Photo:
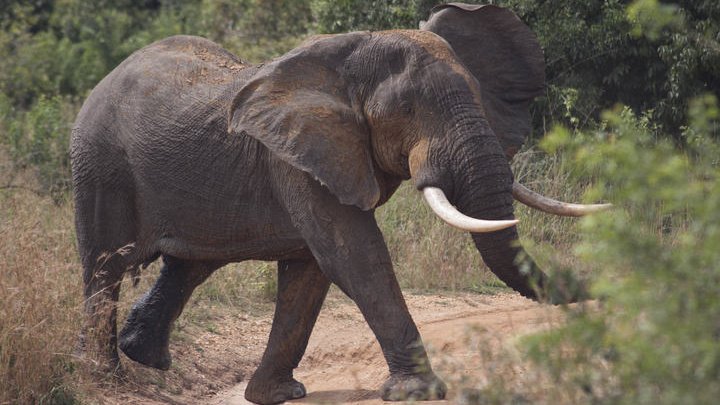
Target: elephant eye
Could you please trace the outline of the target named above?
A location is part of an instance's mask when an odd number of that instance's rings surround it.
[[[413,107],[411,103],[407,102],[401,102],[399,106],[399,110],[402,114],[407,115],[412,115],[413,111]]]

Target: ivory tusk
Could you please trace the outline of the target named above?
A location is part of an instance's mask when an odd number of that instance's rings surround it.
[[[450,225],[462,230],[480,233],[496,231],[516,225],[520,221],[516,220],[485,220],[473,218],[465,215],[460,212],[450,203],[442,190],[435,187],[425,187],[422,191],[425,199],[435,214]]]
[[[514,182],[512,189],[512,195],[518,201],[526,205],[544,212],[556,215],[563,216],[580,217],[596,212],[605,210],[610,208],[613,204],[581,204],[567,203],[552,199],[544,196],[527,188],[520,183]]]

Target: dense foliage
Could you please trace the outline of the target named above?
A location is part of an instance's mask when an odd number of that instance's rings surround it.
[[[636,113],[649,112],[654,122],[675,138],[679,140],[682,127],[687,124],[687,111],[690,99],[710,91],[720,97],[720,49],[718,42],[720,31],[720,3],[713,1],[682,1],[675,5],[652,7],[658,1],[640,0],[628,7],[628,1],[613,0],[529,2],[518,0],[506,0],[506,4],[517,12],[537,34],[546,52],[548,92],[543,116],[550,119],[565,116],[574,127],[584,127],[593,120],[597,120],[601,112],[617,103],[630,106]],[[662,21],[673,23],[659,25]],[[655,24],[650,30],[648,24]]]
[[[8,145],[18,168],[40,166],[41,190],[63,190],[67,184],[67,159],[61,146],[67,139],[67,131],[84,96],[105,75],[133,51],[157,39],[180,33],[207,36],[248,60],[259,61],[281,54],[296,45],[305,35],[367,29],[416,28],[439,0],[339,0],[146,0],[142,1],[8,0],[0,3],[0,143]],[[690,99],[708,91],[720,96],[720,3],[709,0],[680,2],[657,7],[657,0],[557,0],[541,2],[526,0],[497,0],[498,4],[511,8],[536,32],[545,52],[547,64],[547,93],[533,107],[536,138],[558,121],[577,129],[596,125],[603,110],[619,103],[630,106],[636,113],[645,112],[667,133],[679,141]],[[32,118],[50,114],[47,124]]]
[[[67,147],[71,125],[84,97],[104,76],[132,52],[156,40],[175,34],[201,35],[222,43],[243,58],[255,61],[268,59],[284,52],[296,45],[307,32],[311,22],[310,4],[306,1],[282,0],[170,0],[122,1],[44,0],[8,0],[0,3],[0,144],[5,146],[13,159],[12,171],[35,169],[38,179],[38,193],[50,192],[57,196],[67,190],[69,183],[69,163]]]
[[[582,223],[582,240],[574,248],[584,265],[595,269],[594,293],[599,299],[596,305],[581,306],[570,311],[567,324],[550,332],[528,339],[529,355],[546,369],[554,387],[550,394],[574,403],[616,403],[639,404],[713,403],[720,394],[720,351],[717,321],[720,317],[720,207],[720,143],[716,140],[720,127],[720,110],[714,97],[704,97],[691,103],[691,124],[684,133],[688,146],[680,152],[667,139],[658,139],[655,127],[647,116],[637,118],[628,108],[603,115],[608,125],[604,130],[569,136],[568,130],[556,129],[543,143],[553,152],[561,151],[569,168],[584,178],[591,173],[600,180],[591,192],[593,197],[612,199],[619,207],[605,215],[586,218]]]
[[[562,128],[555,129],[542,143],[549,152],[564,156],[568,171],[582,178],[596,177],[596,184],[588,193],[590,199],[611,199],[618,207],[605,215],[586,218],[581,222],[582,236],[574,248],[583,265],[594,269],[593,293],[599,299],[595,305],[585,305],[570,310],[568,322],[558,329],[526,339],[528,354],[547,371],[552,383],[549,397],[572,403],[616,403],[637,404],[714,403],[720,392],[720,352],[717,321],[720,315],[720,204],[720,109],[716,95],[706,94],[686,101],[687,122],[678,136],[684,145],[682,149],[661,133],[669,128],[655,119],[654,110],[637,116],[628,106],[604,112],[599,130],[571,132]],[[673,8],[650,1],[638,1],[626,11],[637,23],[632,30],[650,40],[662,39],[665,31],[685,26],[687,19]],[[694,37],[708,48],[718,48],[717,39]],[[696,50],[684,50],[689,55]],[[711,50],[705,56],[714,57]]]
[[[40,0],[32,2],[14,0],[2,3],[0,27],[0,88],[16,107],[28,107],[41,95],[48,97],[55,95],[82,96],[113,68],[135,50],[155,40],[174,34],[189,34],[206,36],[213,40],[226,43],[243,57],[249,58],[241,52],[261,43],[273,50],[272,42],[302,35],[306,32],[310,19],[310,8],[307,2],[287,0],[232,0],[122,1]],[[275,56],[276,52],[251,50],[250,58]]]

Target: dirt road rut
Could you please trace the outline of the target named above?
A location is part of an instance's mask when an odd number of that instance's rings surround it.
[[[449,384],[448,400],[427,403],[447,403],[456,398],[461,385],[482,385],[487,379],[487,368],[481,366],[489,354],[496,353],[518,336],[557,325],[563,317],[558,308],[537,304],[511,292],[495,295],[407,295],[408,306],[419,328],[436,373]],[[359,312],[350,302],[337,302],[323,309],[303,360],[294,376],[306,385],[308,397],[291,402],[301,404],[334,403],[383,404],[377,390],[387,378],[387,367],[379,347]],[[243,397],[245,382],[219,393],[208,402],[214,405],[249,404]]]

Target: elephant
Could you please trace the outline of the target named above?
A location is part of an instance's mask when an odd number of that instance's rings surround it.
[[[244,393],[249,401],[270,405],[306,395],[305,387],[293,378],[331,282],[355,302],[377,338],[391,373],[381,390],[383,400],[444,398],[447,387],[435,374],[394,275],[390,256],[373,211],[387,201],[404,180],[411,180],[437,214],[447,222],[469,232],[486,265],[504,282],[522,295],[536,299],[548,284],[547,277],[518,244],[512,197],[545,210],[564,215],[582,215],[603,207],[567,204],[544,198],[515,183],[508,160],[529,132],[528,104],[544,87],[543,55],[534,35],[512,12],[495,6],[478,7],[452,4],[438,7],[422,29],[347,33],[312,37],[287,54],[261,65],[250,65],[209,40],[191,36],[171,36],[136,51],[112,71],[91,92],[79,112],[71,136],[71,160],[78,248],[82,264],[86,315],[80,339],[86,354],[112,370],[119,366],[118,346],[131,360],[165,371],[172,364],[168,347],[171,328],[196,287],[224,264],[252,259],[278,262],[277,302],[267,348]],[[121,331],[117,333],[117,303],[124,274],[135,273],[161,257],[163,264],[155,285],[134,304]],[[574,301],[578,294],[566,294],[560,301]]]

